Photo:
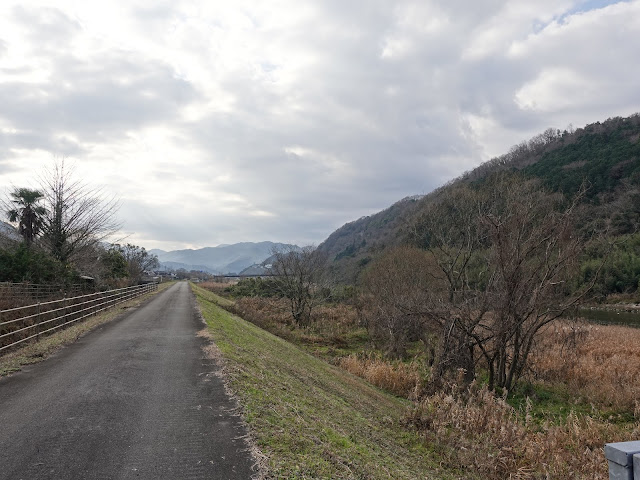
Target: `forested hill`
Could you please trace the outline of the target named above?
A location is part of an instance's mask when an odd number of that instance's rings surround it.
[[[318,248],[328,253],[331,271],[339,281],[350,283],[356,281],[359,273],[368,262],[386,248],[402,243],[422,207],[447,189],[461,182],[477,182],[493,173],[501,171],[518,171],[527,176],[540,178],[544,186],[551,190],[573,195],[584,185],[588,188],[584,200],[592,211],[590,217],[592,221],[610,225],[614,234],[630,233],[640,228],[640,113],[627,118],[618,117],[588,125],[583,128],[562,130],[550,129],[511,148],[506,154],[496,157],[455,179],[426,196],[406,198],[377,214],[348,223],[334,232]]]

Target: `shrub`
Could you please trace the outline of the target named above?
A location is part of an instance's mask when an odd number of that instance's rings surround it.
[[[71,281],[75,274],[72,270],[45,252],[34,246],[28,246],[24,243],[13,249],[0,250],[0,281],[5,282],[55,283],[63,284]]]
[[[259,297],[263,298],[274,297],[281,297],[276,280],[272,279],[254,278],[247,278],[240,281],[234,285],[226,287],[224,291],[235,297]]]

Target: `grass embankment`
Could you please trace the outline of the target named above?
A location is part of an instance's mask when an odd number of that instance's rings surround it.
[[[388,479],[453,478],[453,474],[437,469],[437,459],[415,432],[407,428],[405,422],[410,403],[381,391],[360,379],[309,354],[289,343],[224,310],[220,305],[229,305],[229,301],[197,286],[192,286],[213,339],[224,359],[231,387],[245,409],[245,416],[258,447],[266,457],[267,478],[298,479]]]
[[[24,366],[42,361],[65,346],[74,342],[80,337],[97,327],[118,317],[126,310],[136,308],[148,299],[172,286],[175,282],[167,282],[159,285],[157,291],[149,293],[121,304],[97,315],[88,318],[50,335],[46,336],[35,342],[26,344],[0,356],[0,376],[5,376],[18,371]]]

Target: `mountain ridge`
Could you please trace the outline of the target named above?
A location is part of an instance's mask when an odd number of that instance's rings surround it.
[[[208,271],[209,273],[226,274],[240,272],[250,266],[261,263],[273,254],[274,249],[282,249],[295,248],[295,245],[265,241],[260,242],[241,242],[234,244],[225,244],[214,247],[205,247],[198,249],[186,249],[167,251],[156,249],[150,250],[150,253],[157,255],[162,266],[169,267],[174,269],[181,268],[188,270]]]
[[[575,195],[585,182],[589,188],[584,200],[586,207],[592,209],[591,222],[604,222],[613,226],[616,235],[640,230],[640,113],[625,118],[619,117],[610,118],[603,122],[596,122],[574,130],[548,129],[528,140],[515,145],[505,154],[492,159],[448,182],[424,196],[408,196],[380,212],[346,223],[331,234],[317,248],[328,255],[328,268],[339,283],[356,283],[359,275],[369,262],[386,249],[406,242],[409,231],[423,208],[450,188],[462,183],[472,184],[500,171],[519,172],[526,177],[539,179],[544,187],[553,192],[562,192],[569,196]]]

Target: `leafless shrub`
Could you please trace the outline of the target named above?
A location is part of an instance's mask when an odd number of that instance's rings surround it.
[[[326,253],[319,251],[312,246],[307,246],[300,249],[296,247],[288,247],[274,250],[273,254],[275,258],[273,264],[272,273],[275,277],[280,293],[288,300],[292,319],[295,324],[301,326],[308,326],[310,321],[313,308],[329,296],[327,289],[325,271]]]
[[[429,336],[438,325],[429,324],[425,311],[433,290],[438,288],[438,282],[434,281],[434,275],[438,276],[439,270],[427,253],[416,248],[406,247],[399,247],[389,251],[376,261],[372,265],[365,273],[362,281],[364,294],[360,301],[360,309],[362,317],[372,339],[390,358],[401,358],[405,356],[409,341],[423,340],[427,345]]]

